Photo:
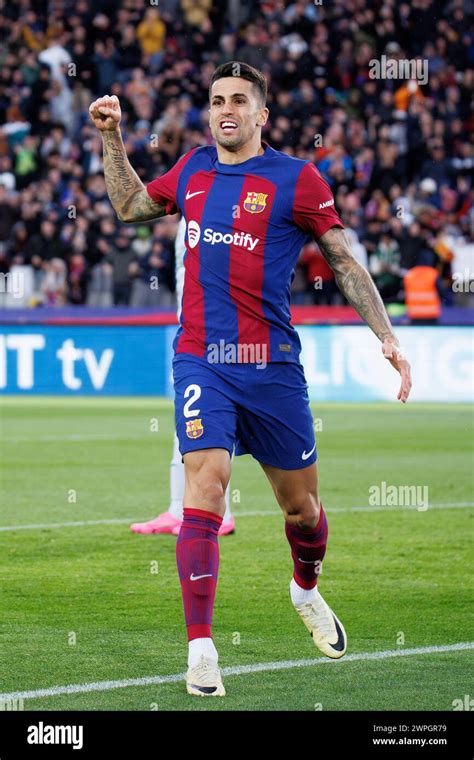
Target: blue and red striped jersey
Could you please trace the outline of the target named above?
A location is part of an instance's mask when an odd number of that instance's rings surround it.
[[[205,357],[211,345],[239,346],[258,345],[268,361],[299,361],[300,340],[290,318],[290,288],[301,247],[311,238],[317,239],[333,226],[343,226],[334,206],[334,198],[328,185],[311,162],[291,157],[272,148],[263,142],[264,153],[238,164],[219,163],[216,146],[203,146],[189,151],[165,174],[146,185],[152,200],[165,206],[167,215],[182,211],[186,221],[185,277],[180,324],[174,344],[175,351]]]

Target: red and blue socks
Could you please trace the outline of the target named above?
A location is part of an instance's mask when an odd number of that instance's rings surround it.
[[[321,504],[318,523],[314,530],[304,531],[286,521],[285,526],[286,536],[291,548],[291,553],[294,564],[293,580],[291,586],[291,595],[294,604],[302,603],[312,596],[311,592],[317,585],[318,576],[321,571],[321,564],[326,552],[328,533],[328,528],[326,516]]]
[[[183,512],[183,521],[177,542],[176,551],[177,563],[182,592],[185,619],[189,645],[188,667],[193,667],[202,655],[218,661],[217,653],[212,640],[212,625],[213,609],[217,583],[219,562],[218,532],[222,521],[221,517],[205,510],[185,508]],[[285,531],[289,543],[294,564],[294,571],[290,589],[293,603],[297,605],[305,602],[314,596],[322,561],[325,555],[328,535],[327,519],[321,504],[318,523],[314,530],[304,531],[286,522]]]
[[[192,667],[202,654],[217,661],[217,653],[213,644],[211,628],[219,565],[218,532],[223,518],[204,509],[184,508],[182,525],[177,539],[176,552],[177,565],[181,585],[185,619],[189,645],[188,666]]]

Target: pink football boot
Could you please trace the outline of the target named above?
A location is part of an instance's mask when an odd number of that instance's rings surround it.
[[[140,534],[171,534],[178,535],[182,521],[176,518],[169,512],[164,512],[154,519],[147,522],[135,523],[130,526],[130,531]],[[174,532],[176,529],[177,533]]]

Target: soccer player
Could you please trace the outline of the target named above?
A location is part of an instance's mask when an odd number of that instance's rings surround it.
[[[109,198],[122,222],[142,222],[181,210],[187,222],[184,292],[180,325],[174,343],[174,377],[176,429],[185,466],[184,515],[176,550],[189,646],[186,683],[188,693],[200,696],[225,696],[211,629],[219,563],[218,534],[225,508],[224,495],[230,476],[232,454],[251,453],[266,473],[285,518],[285,529],[295,569],[290,584],[291,601],[317,646],[327,657],[340,658],[348,645],[343,626],[318,591],[317,583],[326,549],[328,532],[327,519],[319,497],[314,430],[303,367],[299,362],[300,340],[290,321],[290,285],[299,251],[313,237],[334,271],[339,288],[381,341],[382,354],[402,376],[398,399],[405,403],[411,390],[410,366],[403,356],[380,297],[368,272],[355,261],[329,188],[311,162],[289,157],[261,140],[261,131],[270,116],[266,106],[267,82],[262,73],[245,63],[229,62],[217,67],[210,82],[209,124],[216,146],[203,146],[185,153],[167,173],[144,186],[130,165],[120,135],[120,106],[117,97],[101,97],[90,106],[92,119],[103,135],[104,169]]]
[[[133,523],[130,527],[133,533],[144,534],[168,534],[179,535],[180,528],[183,520],[183,503],[185,478],[184,473],[184,465],[179,448],[179,441],[175,431],[173,443],[173,453],[170,468],[170,504],[167,510],[151,520],[139,523]],[[178,305],[178,321],[180,317],[184,280],[184,257],[186,249],[185,242],[186,222],[183,215],[179,223],[175,242],[176,280],[176,286]],[[230,483],[225,491],[225,502],[226,508],[222,523],[219,529],[218,536],[229,535],[235,533],[235,521],[230,509]]]

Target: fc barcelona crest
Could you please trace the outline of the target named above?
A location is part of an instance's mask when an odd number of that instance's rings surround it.
[[[244,202],[244,210],[250,213],[259,213],[263,212],[266,206],[266,199],[268,196],[268,194],[253,192],[248,192],[246,198]]]
[[[192,439],[196,439],[202,436],[204,429],[202,423],[202,419],[196,419],[192,420],[186,421],[186,434],[188,438]]]

